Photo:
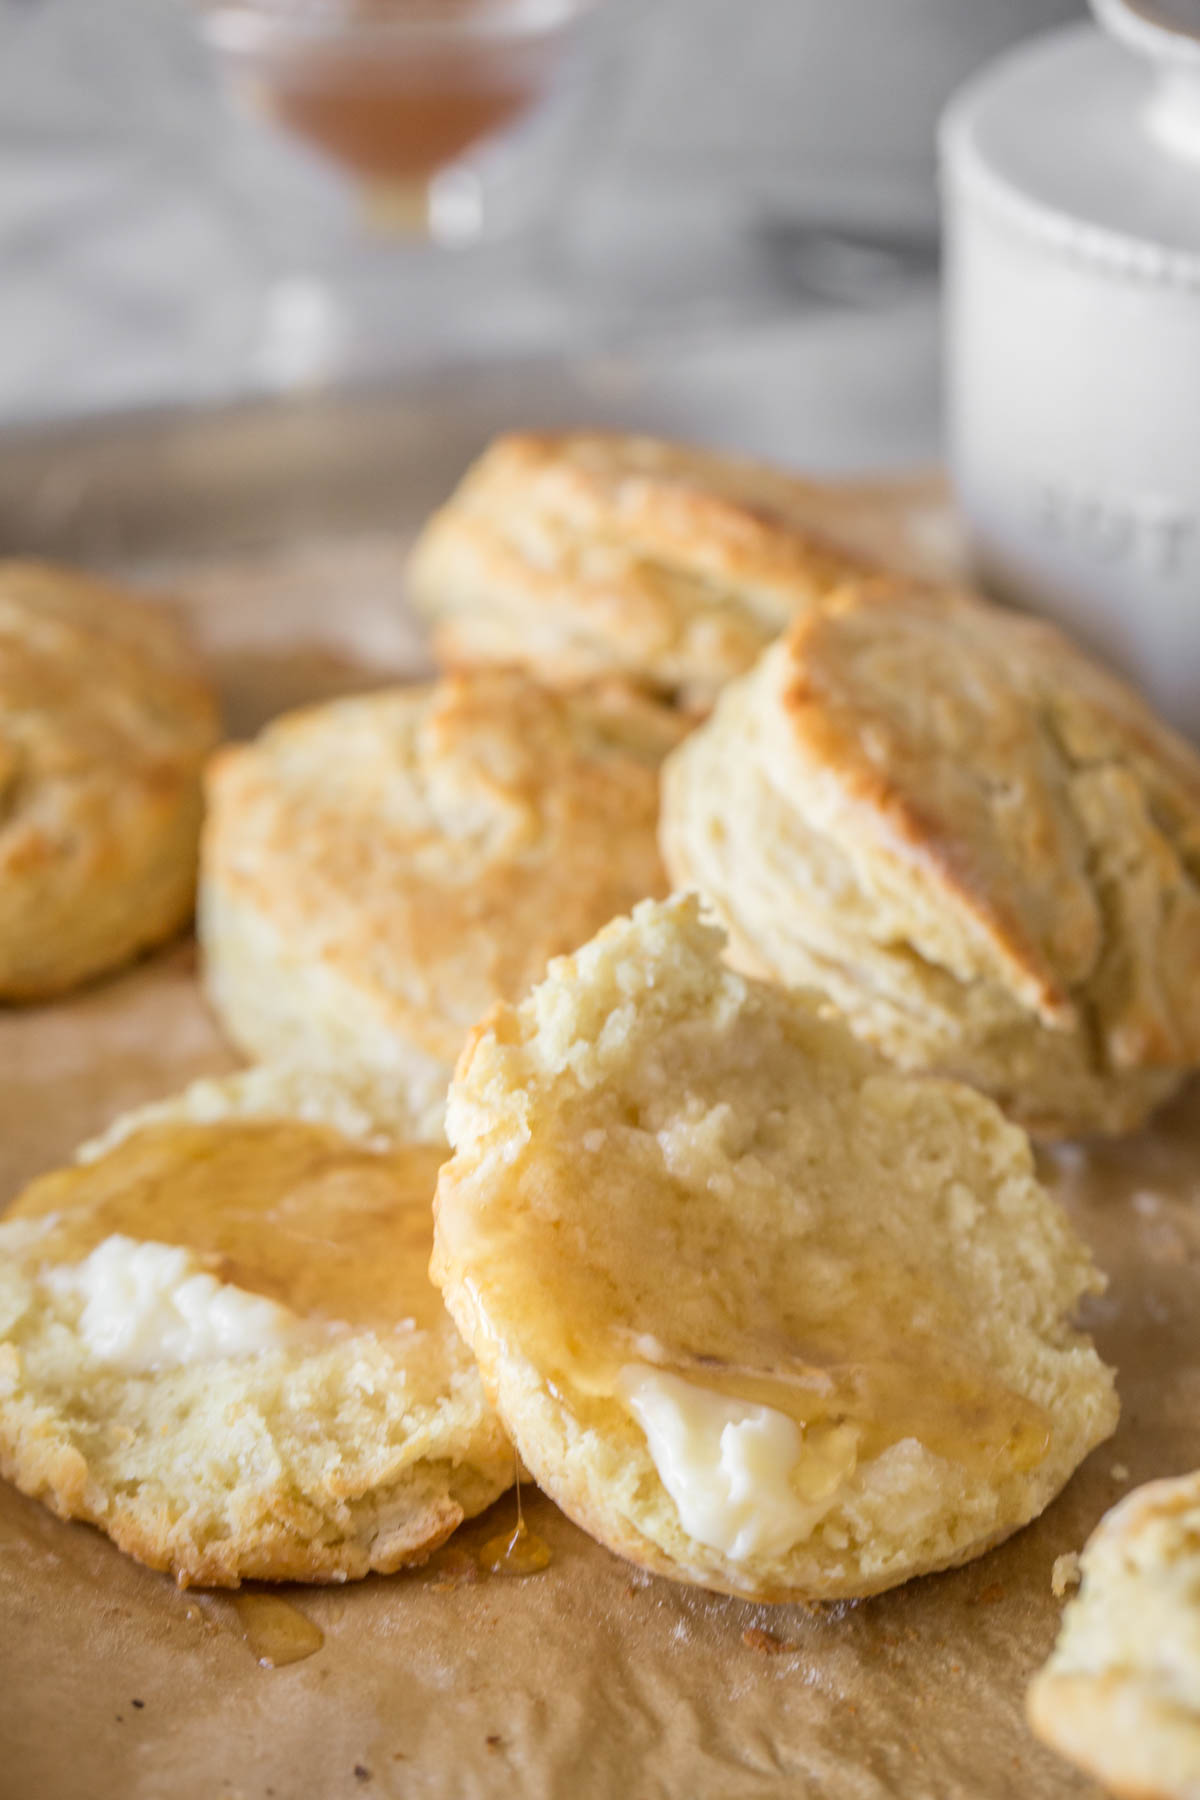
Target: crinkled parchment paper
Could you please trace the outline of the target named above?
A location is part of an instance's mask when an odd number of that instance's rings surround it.
[[[456,1538],[424,1570],[333,1590],[288,1590],[326,1640],[309,1660],[273,1670],[255,1664],[228,1598],[178,1590],[125,1558],[92,1529],[62,1523],[0,1483],[0,1793],[16,1800],[219,1800],[222,1795],[324,1800],[339,1796],[614,1796],[818,1796],[850,1800],[887,1795],[1045,1798],[1098,1792],[1030,1739],[1021,1714],[1025,1682],[1052,1645],[1060,1609],[1051,1592],[1051,1567],[1132,1483],[1200,1465],[1200,1090],[1192,1089],[1145,1135],[1108,1148],[1066,1149],[1046,1172],[1112,1280],[1090,1315],[1102,1353],[1119,1368],[1123,1421],[1040,1522],[972,1565],[852,1607],[762,1609],[642,1576],[598,1547],[535,1494],[527,1516],[555,1553],[546,1572],[524,1579],[477,1576],[470,1551],[515,1516],[512,1495]],[[324,543],[173,572],[227,693],[231,730],[247,731],[280,707],[420,668],[422,649],[393,602],[401,545],[383,537]],[[0,1015],[2,1193],[59,1160],[121,1109],[230,1062],[194,988],[194,951],[185,943],[61,1005]]]

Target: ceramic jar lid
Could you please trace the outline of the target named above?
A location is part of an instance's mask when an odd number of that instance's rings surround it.
[[[943,153],[957,180],[981,184],[994,202],[1021,210],[1024,228],[1046,234],[1091,232],[1090,253],[1128,258],[1136,244],[1154,252],[1149,271],[1157,274],[1161,260],[1174,261],[1176,274],[1200,278],[1200,0],[1163,0],[1162,5],[1138,5],[1132,0],[1096,0],[1095,11],[1109,33],[1075,27],[1019,48],[967,86],[948,109],[943,125]],[[1197,36],[1152,22],[1152,12],[1191,15]]]
[[[1021,46],[968,83],[947,109],[941,135],[945,236],[947,434],[952,472],[979,572],[1001,595],[1053,615],[1140,682],[1177,724],[1200,740],[1200,0],[1093,0],[1103,31],[1083,24]]]

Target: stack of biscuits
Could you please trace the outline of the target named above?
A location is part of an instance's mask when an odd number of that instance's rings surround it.
[[[511,1485],[518,1458],[572,1519],[622,1557],[667,1577],[766,1602],[859,1597],[977,1556],[1039,1514],[1117,1421],[1114,1377],[1072,1319],[1104,1278],[1037,1176],[1030,1139],[1135,1130],[1200,1067],[1200,757],[1123,684],[1051,628],[868,554],[837,491],[764,468],[646,439],[579,434],[500,439],[421,534],[410,565],[410,600],[429,623],[438,680],[336,701],[276,720],[253,743],[221,747],[205,678],[164,614],[87,579],[27,564],[0,567],[0,751],[5,777],[0,995],[29,1004],[120,965],[197,916],[205,995],[248,1067],[125,1117],[17,1198],[0,1228],[0,1468],[22,1488],[183,1582],[341,1580],[416,1563]],[[1032,1692],[1034,1729],[1126,1792],[1200,1793],[1200,1638],[1195,1477],[1126,1506],[1099,1530],[1060,1650]],[[1137,1727],[1139,1754],[1088,1721],[1117,1700]]]

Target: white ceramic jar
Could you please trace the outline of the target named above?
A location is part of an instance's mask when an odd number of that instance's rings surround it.
[[[981,577],[994,591],[1052,615],[1135,678],[1179,728],[1200,739],[1200,0],[1093,0],[1109,35],[1085,25],[1034,41],[1000,60],[960,92],[944,116],[941,139],[946,246],[947,424],[952,475]]]

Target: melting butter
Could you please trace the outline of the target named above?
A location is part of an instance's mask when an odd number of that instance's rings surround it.
[[[22,1193],[8,1216],[49,1219],[42,1245],[47,1264],[80,1264],[114,1235],[191,1252],[190,1270],[247,1296],[260,1296],[300,1318],[341,1322],[356,1328],[391,1330],[410,1322],[416,1329],[434,1329],[447,1319],[440,1297],[427,1276],[432,1242],[432,1197],[443,1152],[431,1145],[379,1150],[348,1140],[331,1128],[295,1120],[232,1120],[204,1124],[162,1123],[141,1129],[96,1160],[44,1176]]]
[[[181,1248],[115,1234],[107,1238],[79,1264],[52,1270],[48,1279],[56,1291],[73,1294],[83,1302],[78,1329],[94,1359],[130,1374],[281,1348],[295,1340],[301,1323],[292,1311],[276,1302],[220,1281],[203,1269],[193,1253]]]
[[[848,1331],[804,1344],[803,1350],[747,1340],[741,1348],[752,1360],[736,1360],[710,1352],[696,1354],[670,1347],[645,1334],[638,1339],[655,1370],[699,1385],[725,1399],[772,1410],[795,1422],[810,1445],[819,1433],[847,1427],[854,1434],[859,1464],[908,1438],[979,1477],[1005,1469],[1029,1470],[1041,1462],[1049,1445],[1050,1423],[1045,1410],[1010,1388],[951,1336],[923,1336],[914,1329],[888,1356],[863,1342],[861,1349]],[[591,1362],[592,1392],[616,1393],[619,1374],[612,1361],[619,1344],[611,1344],[606,1355]]]
[[[844,1482],[856,1466],[856,1432],[845,1426],[808,1434],[792,1418],[772,1407],[744,1402],[645,1364],[630,1364],[619,1372],[616,1388],[644,1432],[653,1461],[688,1535],[738,1561],[754,1556],[779,1556],[808,1536],[833,1505]]]

